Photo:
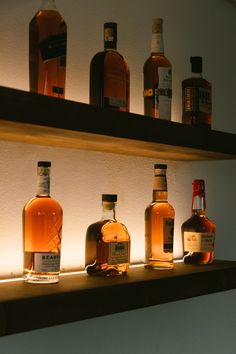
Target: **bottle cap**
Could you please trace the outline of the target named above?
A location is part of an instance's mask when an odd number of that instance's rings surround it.
[[[51,162],[49,161],[38,161],[38,167],[51,167]]]
[[[152,21],[152,33],[162,33],[162,31],[163,19],[161,18],[153,18]]]
[[[117,195],[115,194],[102,194],[102,201],[105,202],[117,202]]]
[[[104,44],[105,48],[117,49],[116,48],[117,36],[117,23],[111,22],[106,22],[108,23],[104,23]]]
[[[191,71],[194,73],[202,73],[202,57],[198,56],[192,56],[190,57],[191,67]]]
[[[203,196],[205,192],[205,184],[204,180],[199,179],[195,179],[192,184],[193,188],[193,193],[194,195],[198,195]]]
[[[167,169],[167,165],[165,164],[154,164],[154,169]]]

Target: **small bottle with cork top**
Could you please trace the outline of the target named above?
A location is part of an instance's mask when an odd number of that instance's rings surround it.
[[[93,58],[90,64],[90,104],[102,107],[106,107],[121,111],[129,112],[130,102],[130,76],[128,64],[122,55],[117,50],[117,24],[113,22],[104,23],[104,51],[97,53]]]
[[[123,224],[116,220],[115,209],[117,198],[117,194],[102,194],[102,215],[101,220],[94,223],[89,226],[86,233],[85,254],[85,268],[88,275],[98,275],[111,276],[124,274],[128,271],[130,262],[130,237],[127,229]]]
[[[192,77],[182,81],[182,119],[183,123],[188,124],[211,128],[212,120],[212,89],[211,84],[207,80],[202,77],[202,57],[198,56],[193,56],[195,57],[190,57]]]
[[[204,180],[203,180],[197,179],[193,181],[192,188],[193,188],[192,195],[192,216],[186,221],[182,225],[182,233],[184,252],[184,263],[201,264],[207,264],[212,262],[214,257],[214,247],[216,226],[214,222],[207,218],[206,213],[205,185]]]

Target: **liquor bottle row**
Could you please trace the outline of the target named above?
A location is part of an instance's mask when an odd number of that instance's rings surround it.
[[[39,161],[37,168],[37,195],[27,203],[23,210],[23,238],[24,264],[23,277],[26,282],[36,283],[55,283],[59,281],[62,230],[63,212],[59,203],[50,196],[50,175],[51,161]],[[99,275],[112,276],[127,273],[130,265],[130,245],[131,239],[127,227],[116,219],[115,210],[118,195],[110,194],[102,194],[102,216],[100,220],[93,223],[88,227],[85,237],[85,269],[89,275]],[[153,200],[145,211],[145,267],[158,270],[170,269],[174,267],[173,260],[174,228],[175,210],[168,202],[167,175],[166,177],[167,165],[163,164],[154,164]],[[193,180],[192,215],[182,226],[182,232],[184,252],[183,259],[185,263],[206,264],[213,262],[214,252],[215,224],[206,217],[205,189],[203,180]]]
[[[57,10],[53,0],[43,0],[41,8],[31,20],[29,28],[29,57],[30,91],[61,98],[65,98],[66,66],[67,40],[67,25]],[[110,22],[104,24],[104,50],[96,54],[92,59],[90,65],[89,84],[89,103],[98,106],[129,112],[130,108],[130,73],[128,63],[117,50],[117,23]],[[144,115],[156,118],[171,120],[172,80],[172,66],[164,53],[163,26],[163,20],[159,18],[154,18],[152,25],[151,54],[144,64],[143,69],[143,87]],[[191,57],[192,77],[182,81],[182,105],[183,109],[182,118],[184,123],[211,127],[211,84],[202,77],[202,57]]]

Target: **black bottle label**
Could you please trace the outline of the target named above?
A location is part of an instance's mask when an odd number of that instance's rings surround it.
[[[40,48],[42,59],[45,63],[45,61],[61,57],[66,56],[67,33],[66,32],[64,33],[47,37],[45,40],[40,43]]]

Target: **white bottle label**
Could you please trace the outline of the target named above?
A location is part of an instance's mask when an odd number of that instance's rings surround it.
[[[171,120],[171,107],[172,87],[172,71],[170,67],[160,67],[158,69],[159,83],[157,91],[158,91],[159,111],[159,117],[162,119]]]
[[[163,248],[164,252],[169,253],[167,252],[173,253],[173,245],[174,227],[174,219],[170,218],[164,218],[163,223],[163,233],[164,241]]]
[[[38,273],[44,273],[59,272],[60,270],[60,254],[56,253],[35,253],[34,256],[34,271]]]
[[[190,232],[186,232],[185,230],[184,235],[184,251],[187,252],[213,252],[214,250],[214,243],[215,237],[214,233],[210,233]]]
[[[129,261],[129,247],[128,242],[113,242],[109,243],[108,263],[112,265],[118,264],[122,264],[130,262]]]

